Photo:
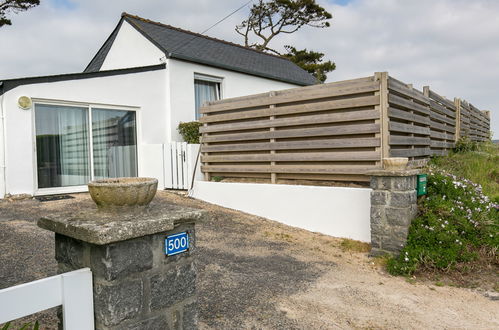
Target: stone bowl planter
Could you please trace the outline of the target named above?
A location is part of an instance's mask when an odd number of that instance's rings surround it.
[[[99,208],[130,207],[135,207],[146,206],[151,202],[155,195],[157,190],[158,180],[153,178],[129,177],[131,178],[113,178],[93,181],[88,184],[89,192],[93,200]]]
[[[408,162],[408,158],[400,157],[392,157],[388,158],[383,158],[383,168],[386,170],[390,170],[394,171],[401,170],[405,170],[407,166]]]

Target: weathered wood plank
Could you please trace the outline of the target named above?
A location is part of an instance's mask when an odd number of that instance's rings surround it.
[[[243,165],[239,166],[231,165],[206,165],[201,167],[202,172],[217,172],[224,173],[222,172],[242,173],[246,172],[251,173],[269,173],[273,172],[278,173],[293,173],[328,174],[365,174],[366,172],[375,168],[374,166],[358,167],[343,167],[327,165],[322,165],[318,166],[314,165],[280,165],[276,166],[264,165]]]
[[[380,131],[380,124],[359,124],[357,125],[350,125],[326,127],[310,128],[297,129],[279,130],[270,132],[258,132],[244,133],[228,134],[214,135],[203,137],[203,142],[243,141],[248,140],[262,140],[274,138],[291,138],[302,137],[325,136],[353,135],[375,133]]]
[[[432,110],[440,113],[452,118],[456,118],[456,114],[455,112],[450,110],[442,105],[431,99],[430,100],[430,106]]]
[[[430,89],[429,92],[429,97],[434,100],[438,102],[455,111],[456,109],[454,102],[443,97],[436,93]]]
[[[431,111],[430,114],[432,121],[436,120],[442,122],[444,122],[452,126],[453,127],[455,127],[455,120],[453,119],[448,118],[445,116],[437,113],[433,111]]]
[[[256,143],[229,144],[221,145],[202,145],[201,150],[203,152],[223,152],[246,151],[258,151],[281,150],[297,150],[330,149],[343,148],[376,147],[380,146],[380,138],[350,138],[348,139],[326,139],[297,141],[291,141]]]
[[[403,98],[393,94],[389,93],[388,98],[388,99],[390,106],[395,106],[403,108],[421,113],[425,115],[429,115],[430,111],[429,107],[426,107],[422,105]]]
[[[430,133],[430,137],[433,138],[437,139],[454,140],[454,134],[446,134],[445,132],[441,132],[433,131],[433,129]]]
[[[430,117],[427,117],[405,111],[390,107],[388,110],[389,115],[391,118],[395,118],[419,123],[421,124],[428,125],[430,124]]]
[[[322,102],[318,102],[296,105],[283,106],[272,108],[268,108],[257,110],[247,110],[241,109],[241,111],[225,114],[204,115],[200,120],[203,123],[210,123],[235,120],[247,119],[265,117],[287,114],[294,114],[307,113],[330,110],[336,110],[372,106],[379,104],[379,96],[365,96],[359,97]]]
[[[319,86],[314,89],[302,90],[298,90],[293,93],[278,94],[278,91],[274,97],[269,96],[256,99],[246,100],[229,103],[215,103],[200,109],[201,113],[211,113],[235,109],[239,109],[263,106],[268,106],[272,104],[278,105],[279,104],[331,97],[344,96],[379,91],[379,82],[364,82],[362,83],[352,84],[341,86],[327,85]]]
[[[431,128],[405,124],[401,123],[391,122],[390,121],[389,126],[390,131],[419,134],[424,135],[429,135],[430,133],[430,129]]]
[[[388,82],[388,87],[389,89],[419,101],[420,102],[425,104],[429,104],[429,98],[425,96],[424,95],[423,93],[415,89],[411,88],[399,81],[391,77],[389,77]]]
[[[232,155],[215,155],[201,156],[202,162],[216,163],[225,162],[262,162],[279,161],[283,162],[288,161],[292,162],[303,161],[361,161],[380,160],[380,153],[376,151],[361,151],[359,152],[321,152],[291,153],[265,154],[254,154]]]
[[[349,112],[341,113],[325,114],[283,118],[270,120],[250,121],[246,122],[212,125],[200,128],[200,133],[224,132],[275,127],[296,126],[303,125],[318,124],[344,122],[351,122],[355,121],[376,119],[379,118],[379,112],[376,110],[358,110]]]
[[[431,121],[430,126],[431,129],[435,129],[450,132],[448,133],[453,133],[455,130],[456,129],[452,126],[447,126],[443,124],[433,121]]]
[[[397,136],[391,135],[390,138],[390,145],[425,145],[429,146],[430,144],[430,138],[428,137],[421,137],[401,136]]]
[[[450,149],[454,147],[455,145],[455,144],[450,142],[440,141],[432,140],[430,146],[432,148],[443,148]]]
[[[424,148],[404,149],[391,149],[390,153],[392,157],[413,157],[430,155],[430,149],[431,148],[428,147]]]

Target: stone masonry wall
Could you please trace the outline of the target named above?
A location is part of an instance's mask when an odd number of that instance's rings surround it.
[[[195,243],[194,224],[187,223],[177,226],[174,230],[106,245],[95,245],[59,234],[55,235],[55,252],[58,265],[58,272],[62,273],[86,267],[91,268],[93,275],[95,323],[96,329],[197,329],[197,299],[195,290],[196,270],[194,263]],[[166,257],[164,252],[166,236],[184,231],[188,231],[190,247],[189,251],[174,256]]]
[[[417,214],[416,175],[404,175],[390,176],[388,172],[386,175],[378,174],[371,177],[371,188],[373,189],[371,193],[371,244],[372,246],[371,255],[375,256],[387,253],[397,255],[405,244],[410,224]]]

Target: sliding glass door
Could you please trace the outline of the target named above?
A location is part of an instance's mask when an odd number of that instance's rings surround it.
[[[114,177],[137,176],[136,116],[134,111],[116,110],[99,108],[68,106],[41,104],[35,104],[35,119],[38,189],[74,186],[81,186],[87,184],[90,180]]]

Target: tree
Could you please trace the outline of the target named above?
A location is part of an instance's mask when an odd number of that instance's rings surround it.
[[[285,47],[288,52],[289,53],[282,55],[289,59],[296,64],[313,75],[319,82],[323,83],[327,78],[326,72],[327,73],[336,69],[335,63],[330,61],[322,62],[323,60],[324,54],[319,52],[311,51],[306,51],[308,49],[298,50],[294,47],[287,45]]]
[[[328,20],[332,18],[331,14],[313,0],[259,0],[258,3],[253,5],[250,11],[248,18],[236,26],[235,30],[239,34],[244,37],[245,46],[288,58],[295,63],[314,75],[319,81],[324,82],[326,78],[326,73],[335,69],[335,64],[330,61],[322,63],[323,53],[297,49],[291,46],[285,46],[287,53],[283,55],[277,50],[269,46],[270,41],[280,34],[290,34],[295,32],[305,26],[309,26],[317,28],[325,28],[330,26]],[[256,38],[256,42],[251,40]]]
[[[4,0],[0,2],[0,28],[4,25],[10,25],[12,24],[11,20],[6,17],[6,14],[10,12],[16,13],[28,10],[40,4],[40,0]]]

